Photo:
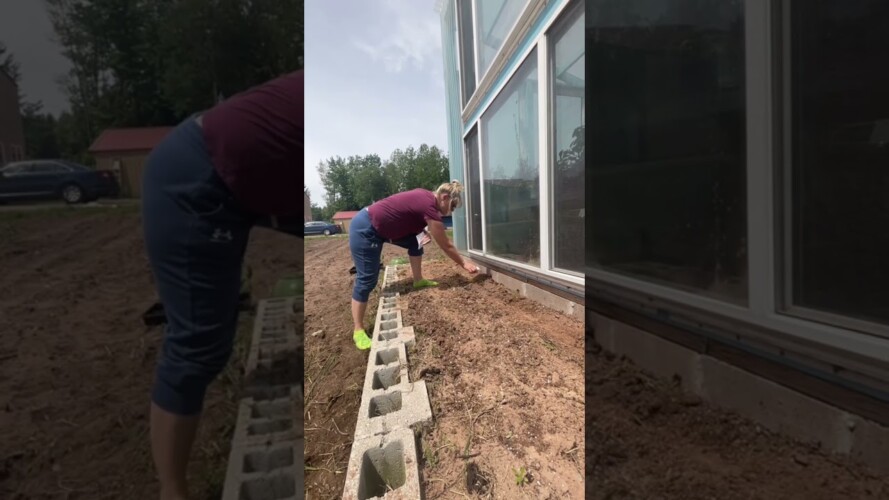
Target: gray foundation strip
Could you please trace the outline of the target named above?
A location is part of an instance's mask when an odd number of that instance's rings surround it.
[[[415,344],[414,328],[404,326],[399,301],[399,294],[393,290],[398,277],[398,267],[386,266],[380,302],[377,312],[366,374],[343,494],[343,500],[366,500],[376,498],[414,500],[420,498],[418,454],[414,430],[421,425],[432,421],[432,414],[425,381],[410,382],[407,349]]]
[[[239,410],[233,436],[222,500],[304,500],[304,449],[303,396],[300,374],[295,373],[296,357],[302,345],[302,335],[293,328],[291,321],[295,308],[294,298],[278,298],[259,301],[245,371],[245,393],[239,404]]]

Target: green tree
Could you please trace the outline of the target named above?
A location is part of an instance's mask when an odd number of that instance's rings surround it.
[[[422,144],[417,150],[412,146],[402,150],[397,150],[392,153],[386,173],[389,180],[390,191],[397,192],[418,188],[435,189],[440,184],[449,180],[448,171],[448,158],[438,147]]]
[[[0,69],[4,72],[15,82],[17,86],[20,84],[21,76],[20,64],[2,41],[0,41]],[[21,106],[23,95],[19,86],[18,96],[19,102]]]
[[[57,158],[61,157],[57,134],[57,123],[55,117],[49,113],[42,113],[42,102],[24,103],[22,107],[22,117],[24,132],[26,139],[26,152],[28,158]]]
[[[311,215],[313,221],[319,221],[324,220],[324,209],[316,204],[311,204]]]
[[[369,205],[376,201],[386,197],[389,193],[387,182],[383,174],[382,161],[378,155],[372,154],[364,156],[354,156],[347,159],[347,167],[350,173],[351,191],[353,198],[349,209],[356,210]]]

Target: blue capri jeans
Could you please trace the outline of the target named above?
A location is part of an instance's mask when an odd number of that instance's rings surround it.
[[[153,151],[148,159],[143,176],[142,211],[146,248],[160,299],[164,307],[167,323],[152,390],[152,401],[164,410],[181,415],[191,415],[201,412],[207,387],[225,366],[231,354],[237,323],[242,264],[251,228],[258,220],[238,205],[216,172],[203,139],[202,130],[192,117],[179,125]]]
[[[383,243],[388,242],[408,250],[408,256],[422,256],[424,251],[414,235],[396,241],[386,240],[377,233],[371,222],[368,209],[364,207],[353,219],[349,227],[349,240],[351,253],[356,269],[356,277],[353,289],[352,298],[357,301],[367,303],[370,294],[376,286],[379,278],[379,270]]]

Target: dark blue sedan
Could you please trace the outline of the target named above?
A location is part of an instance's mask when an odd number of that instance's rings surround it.
[[[72,162],[61,160],[32,160],[12,163],[0,168],[0,202],[18,200],[60,199],[69,204],[85,203],[102,197],[115,196],[119,193],[119,186],[115,177],[110,171],[97,170]]]
[[[304,226],[304,235],[321,235],[319,234],[328,235],[337,234],[341,232],[339,225],[321,221],[313,221],[311,222],[306,222]]]

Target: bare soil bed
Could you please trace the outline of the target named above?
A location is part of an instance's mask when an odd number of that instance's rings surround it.
[[[144,252],[138,207],[114,209],[64,210],[0,213],[0,499],[156,499],[158,494],[148,440],[148,396],[161,335],[161,328],[142,325],[141,314],[157,299]],[[203,422],[195,447],[190,473],[195,499],[219,499],[235,416],[238,386],[250,330],[250,315],[242,314],[240,344],[226,372],[210,388]],[[246,258],[254,271],[252,282],[255,297],[267,297],[280,275],[298,273],[302,266],[299,240],[268,231],[255,230]]]
[[[411,353],[412,380],[426,379],[435,421],[421,439],[423,488],[428,499],[453,497],[455,492],[501,498],[583,498],[583,374],[583,324],[519,297],[484,277],[469,278],[430,244],[424,266],[424,276],[441,282],[439,287],[416,292],[403,290],[405,325],[416,327],[418,348]],[[352,342],[349,304],[353,280],[348,271],[352,264],[346,238],[323,238],[306,240],[306,425],[307,499],[333,499],[342,496],[347,461],[350,452],[368,354],[357,350]],[[404,255],[404,251],[387,245],[384,251],[384,262]],[[378,292],[370,297],[368,321],[374,317]],[[516,484],[522,467],[527,471],[522,486]],[[404,284],[410,285],[408,270],[403,268]]]
[[[586,380],[587,426],[586,447],[587,499],[640,498],[679,499],[769,499],[889,499],[889,478],[877,474],[845,458],[828,455],[815,448],[767,431],[733,413],[717,409],[683,393],[677,382],[654,378],[626,360],[606,353],[592,340],[588,340],[586,358]]]

